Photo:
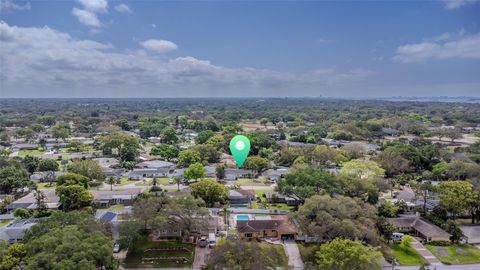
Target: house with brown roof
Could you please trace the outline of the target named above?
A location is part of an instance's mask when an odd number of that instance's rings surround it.
[[[273,216],[269,216],[268,218],[255,219],[253,220],[237,221],[237,226],[236,226],[240,239],[252,240],[267,239],[275,240],[286,239],[295,239],[298,233],[297,228],[293,222],[285,215],[277,215]]]
[[[387,219],[388,222],[401,231],[406,231],[413,232],[414,234],[423,238],[428,242],[435,241],[449,241],[451,235],[441,228],[431,223],[427,220],[418,216],[412,215],[410,216],[406,216],[395,218],[391,218]]]

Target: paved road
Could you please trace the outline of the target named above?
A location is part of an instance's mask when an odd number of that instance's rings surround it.
[[[303,269],[304,265],[302,260],[300,254],[297,244],[293,241],[285,241],[283,244],[284,249],[288,258],[288,264],[291,269]]]
[[[201,267],[205,262],[207,258],[211,251],[211,249],[207,247],[203,248],[196,246],[195,251],[195,256],[194,261],[192,267],[194,269],[201,269]]]

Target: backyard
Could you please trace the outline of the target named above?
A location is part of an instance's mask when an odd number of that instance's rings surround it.
[[[403,247],[398,244],[391,244],[390,247],[393,255],[396,259],[399,264],[404,265],[422,265],[425,261],[424,259],[414,248],[410,247]]]
[[[185,267],[191,267],[194,257],[195,244],[182,243],[177,241],[150,241],[145,238],[138,241],[134,244],[135,249],[128,252],[125,262],[125,266],[128,268],[146,268],[169,267],[176,267],[180,268]],[[171,258],[171,261],[160,261],[159,258],[166,259]]]
[[[443,263],[448,265],[455,264],[471,264],[480,263],[480,249],[473,246],[467,245],[459,245],[439,246],[435,246],[430,244],[426,244],[425,247],[429,250]]]
[[[13,220],[11,219],[7,219],[3,220],[0,220],[0,228],[4,227],[6,225]]]
[[[271,184],[269,181],[265,182],[265,179],[263,178],[252,179],[246,178],[241,178],[234,182],[234,185],[243,186],[270,186]]]

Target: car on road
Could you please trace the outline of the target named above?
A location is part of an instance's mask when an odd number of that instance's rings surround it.
[[[117,243],[115,243],[113,248],[113,252],[116,253],[118,253],[120,250],[120,245]]]
[[[214,248],[216,245],[216,238],[214,233],[209,233],[208,242],[208,244],[210,248]]]
[[[207,246],[208,245],[208,241],[206,236],[202,236],[198,242],[199,247],[203,247],[202,248]]]

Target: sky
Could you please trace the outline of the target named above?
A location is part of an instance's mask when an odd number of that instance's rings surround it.
[[[480,96],[480,0],[408,1],[300,1],[224,1],[88,0],[0,0],[0,98],[95,97],[235,97],[251,96],[272,97],[380,97],[403,96]]]

